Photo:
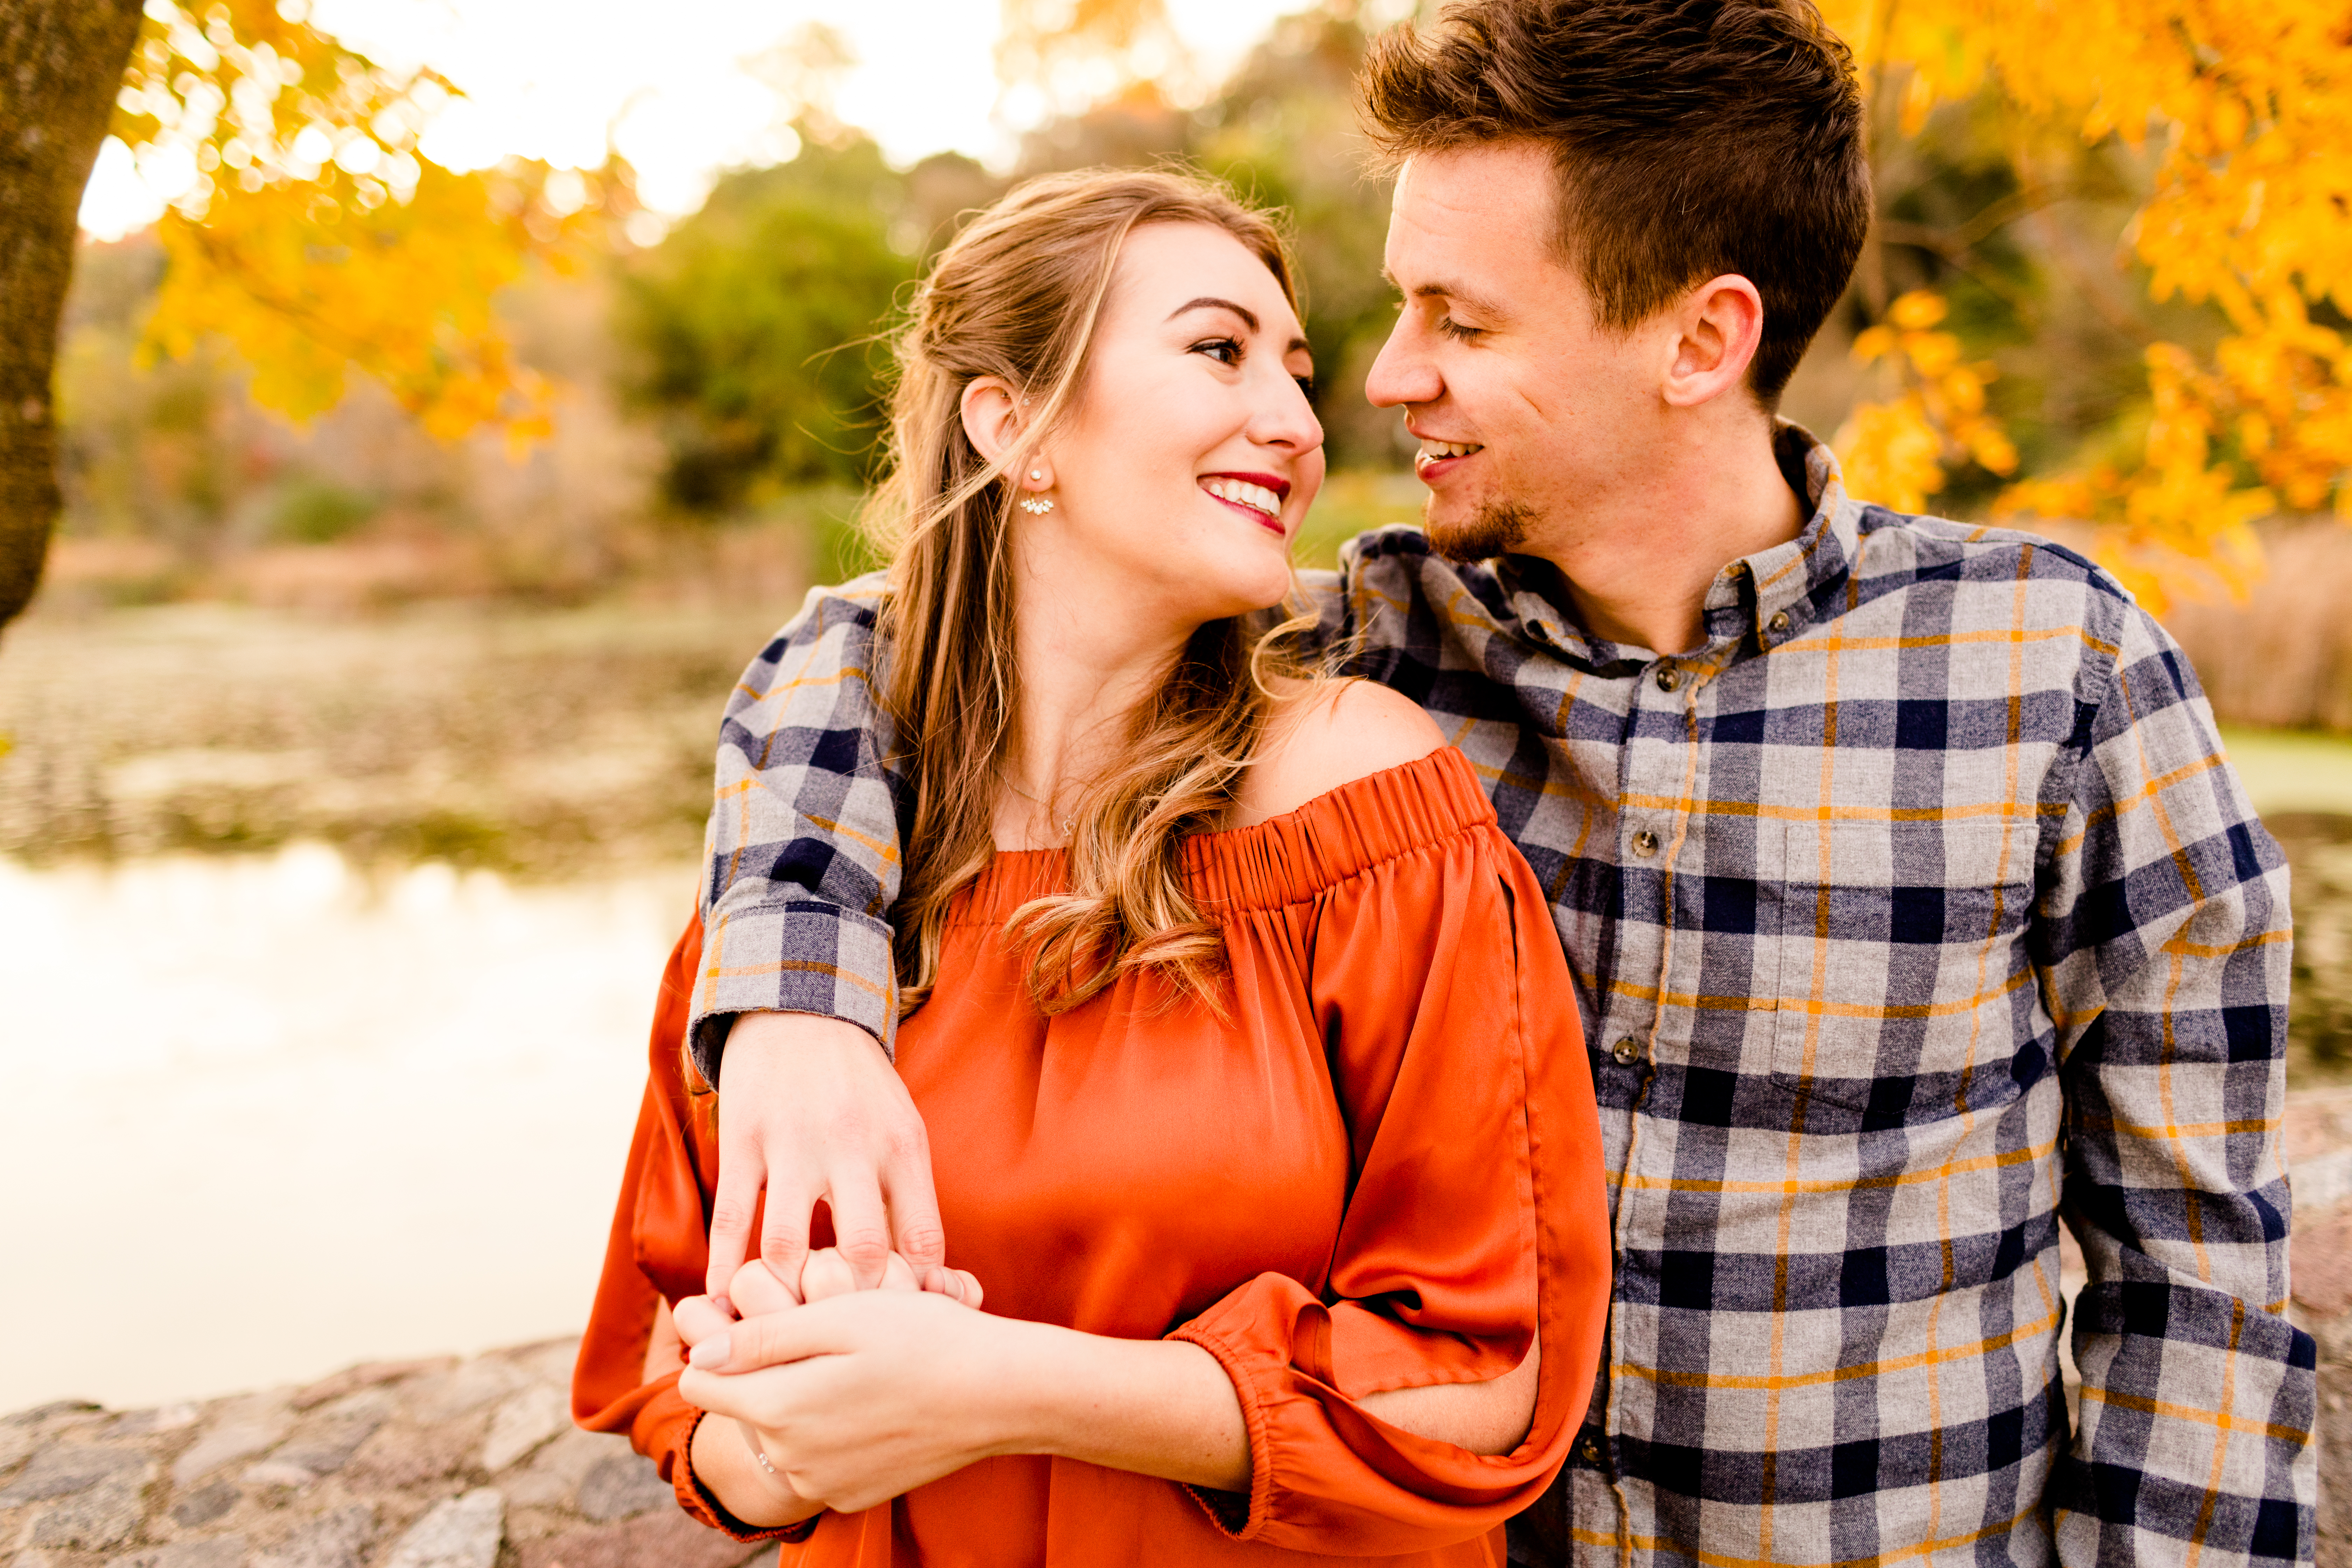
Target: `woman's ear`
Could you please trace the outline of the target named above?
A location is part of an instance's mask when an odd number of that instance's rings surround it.
[[[1018,393],[1001,378],[983,375],[968,384],[961,396],[960,411],[964,431],[977,451],[990,463],[998,462],[1020,437],[1025,423]]]

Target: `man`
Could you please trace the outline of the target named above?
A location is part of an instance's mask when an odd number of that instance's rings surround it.
[[[1368,118],[1398,166],[1387,262],[1403,310],[1367,388],[1420,437],[1426,524],[1359,538],[1323,594],[1327,635],[1357,637],[1359,668],[1420,700],[1485,775],[1503,824],[1548,885],[1580,995],[1606,1136],[1617,1271],[1609,1352],[1570,1468],[1513,1532],[1513,1558],[1712,1563],[2301,1559],[2312,1552],[2313,1345],[2285,1321],[2287,1194],[2276,1148],[2288,952],[2283,860],[2251,813],[2179,651],[2102,573],[2031,537],[1895,514],[1846,497],[1828,453],[1771,410],[1849,274],[1870,219],[1863,118],[1847,54],[1803,0],[1474,0],[1378,43],[1363,75]],[[944,1257],[919,1125],[883,1059],[896,1015],[887,937],[898,829],[871,699],[819,596],[746,678],[724,741],[695,1041],[705,1073],[727,1075],[713,1289],[749,1246],[752,1199],[768,1191],[763,1252],[791,1279],[818,1197],[868,1270],[895,1247],[926,1268]],[[2073,1329],[2083,1394],[2074,1433],[2059,1383],[2058,1221],[2063,1213],[2090,1264]]]

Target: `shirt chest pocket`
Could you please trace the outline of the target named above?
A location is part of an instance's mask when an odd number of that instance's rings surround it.
[[[2015,1061],[2033,1001],[2032,971],[2022,938],[2034,898],[2035,825],[1990,819],[1801,822],[1786,824],[1773,919],[1759,923],[1774,936],[1759,963],[1758,983],[1774,986],[1772,1076],[1801,1099],[1864,1112],[1864,1125],[1925,1121],[2009,1100],[2021,1089]]]

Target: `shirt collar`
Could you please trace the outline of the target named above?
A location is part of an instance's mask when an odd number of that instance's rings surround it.
[[[1782,471],[1812,509],[1796,538],[1728,563],[1711,583],[1704,608],[1704,624],[1710,650],[1738,643],[1753,634],[1766,649],[1796,637],[1819,616],[1826,587],[1844,578],[1857,556],[1861,507],[1846,496],[1838,462],[1829,447],[1792,421],[1776,420],[1773,447]],[[1549,561],[1511,554],[1494,563],[1503,620],[1517,620],[1520,633],[1603,675],[1628,673],[1655,660],[1656,652],[1589,636],[1576,621],[1565,579]]]

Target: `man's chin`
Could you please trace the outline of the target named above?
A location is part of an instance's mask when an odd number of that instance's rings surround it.
[[[1466,510],[1440,507],[1439,499],[1433,494],[1424,505],[1423,528],[1432,548],[1444,559],[1464,563],[1484,560],[1520,551],[1535,521],[1532,510],[1515,500],[1486,500]]]

